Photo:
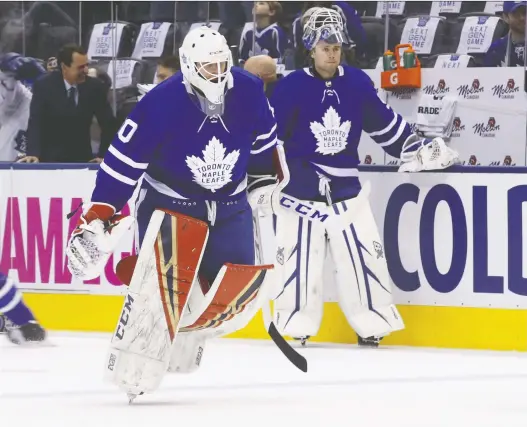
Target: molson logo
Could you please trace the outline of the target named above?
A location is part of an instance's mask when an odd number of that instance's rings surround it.
[[[502,99],[514,99],[516,93],[519,93],[519,87],[515,83],[514,79],[510,78],[512,79],[508,79],[506,86],[502,84],[493,86],[492,89],[492,95]]]
[[[428,85],[423,88],[423,93],[431,95],[445,94],[450,92],[450,88],[449,87],[448,88],[444,79],[440,79],[437,84],[436,86],[432,85]]]
[[[399,99],[411,99],[412,95],[416,93],[416,89],[410,88],[397,88],[396,90],[392,91],[392,95]]]
[[[471,86],[467,85],[462,85],[457,88],[458,94],[466,99],[479,99],[479,94],[483,93],[485,88],[481,86],[480,83],[479,79],[474,79]]]
[[[462,122],[460,118],[461,117],[455,117],[453,121],[451,137],[460,137],[462,131],[463,132],[464,131],[466,127]]]
[[[478,161],[476,156],[475,155],[471,155],[468,162],[468,165],[475,166],[481,165],[480,164]],[[465,160],[463,163],[464,164],[466,164]]]
[[[500,125],[497,125],[494,117],[490,117],[487,123],[478,123],[473,126],[474,133],[482,137],[495,137],[497,132],[500,130]]]

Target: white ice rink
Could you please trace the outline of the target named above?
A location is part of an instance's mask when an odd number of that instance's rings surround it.
[[[355,346],[314,346],[300,351],[308,358],[309,370],[307,374],[297,371],[271,343],[254,341],[215,340],[206,349],[200,370],[190,375],[167,375],[160,389],[154,394],[138,397],[132,406],[128,405],[126,396],[111,385],[102,382],[102,364],[110,337],[98,335],[66,335],[52,334],[50,339],[55,346],[42,348],[21,348],[10,345],[2,336],[0,342],[0,423],[6,427],[80,426],[101,427],[156,427],[160,426],[181,427],[283,426],[330,427],[380,426],[393,427],[430,426],[527,427],[527,359],[523,354],[504,353],[421,350],[401,348],[359,349]]]

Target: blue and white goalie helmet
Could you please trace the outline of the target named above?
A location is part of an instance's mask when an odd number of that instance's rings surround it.
[[[189,32],[185,38],[179,51],[182,73],[185,80],[202,93],[208,101],[214,104],[219,104],[223,103],[227,83],[231,77],[231,68],[233,64],[232,55],[226,40],[220,33],[206,26],[202,26]]]
[[[312,12],[304,26],[303,31],[303,44],[308,51],[312,50],[321,40],[331,44],[342,44],[344,28],[342,18],[340,14],[336,10],[327,8],[313,8],[313,11],[309,10],[306,12]]]

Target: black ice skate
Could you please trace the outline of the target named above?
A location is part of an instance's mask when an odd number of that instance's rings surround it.
[[[358,335],[357,334],[358,340],[358,346],[361,347],[378,348],[379,344],[382,339],[382,337],[373,337],[363,338]]]
[[[304,346],[306,345],[307,341],[310,337],[311,336],[304,336],[302,337],[293,337],[294,340],[299,341],[300,341],[301,345]]]
[[[19,345],[27,343],[36,343],[44,341],[46,334],[45,330],[35,321],[31,321],[24,325],[20,326],[13,323],[9,321],[6,321],[6,330],[8,339],[13,343]]]

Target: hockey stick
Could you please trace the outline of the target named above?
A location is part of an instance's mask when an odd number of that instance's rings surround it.
[[[303,372],[307,372],[307,360],[295,350],[293,349],[279,332],[272,320],[272,316],[269,303],[267,300],[261,308],[263,316],[264,326],[268,334],[274,343],[287,358],[294,365]],[[265,264],[263,252],[261,245],[261,232],[259,218],[253,218],[255,232],[258,243],[256,246],[256,255],[259,263]],[[259,212],[255,212],[253,215],[257,216]]]
[[[307,360],[294,349],[290,345],[278,331],[272,320],[269,302],[266,302],[261,308],[263,316],[265,329],[272,340],[289,361],[302,371],[307,373]],[[275,158],[276,166],[279,170],[279,182],[271,197],[271,205],[278,203],[281,191],[285,188],[289,181],[289,173],[285,159],[285,154],[282,145],[276,146]],[[256,233],[258,240],[261,235],[258,219],[254,221]],[[263,257],[262,250],[259,248],[259,261],[264,262]],[[258,215],[257,211],[252,215]],[[258,241],[258,246],[261,244]]]
[[[270,309],[270,306],[267,302],[262,308],[264,323],[267,332],[275,344],[291,363],[303,372],[307,372],[308,369],[307,360],[292,347],[279,332],[273,322]]]

